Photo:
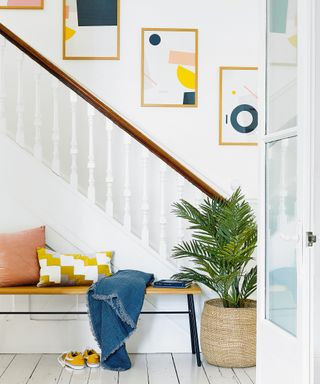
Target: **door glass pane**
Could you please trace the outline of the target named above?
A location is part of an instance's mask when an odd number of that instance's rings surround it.
[[[298,243],[297,208],[296,204],[297,200],[297,138],[293,137],[269,143],[266,148],[267,163],[266,176],[266,295],[266,318],[292,334],[296,335],[297,295],[297,274],[296,255]]]
[[[267,118],[268,122],[267,127],[267,133],[271,133],[297,126],[297,0],[268,0],[268,25],[269,25],[267,37],[268,41],[267,66],[267,78],[268,82],[267,97]]]

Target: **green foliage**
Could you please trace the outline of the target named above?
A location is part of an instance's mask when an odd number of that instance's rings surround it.
[[[173,257],[177,259],[189,259],[192,263],[192,267],[182,267],[181,272],[174,275],[173,278],[202,283],[217,293],[222,300],[224,307],[231,307],[236,308],[243,307],[245,300],[256,290],[257,282],[257,267],[248,268],[257,243],[257,227],[254,214],[250,206],[245,200],[239,187],[228,200],[206,198],[198,209],[185,200],[175,203],[173,211],[178,217],[187,220],[190,224],[190,228],[193,232],[191,241],[184,241],[173,248]]]

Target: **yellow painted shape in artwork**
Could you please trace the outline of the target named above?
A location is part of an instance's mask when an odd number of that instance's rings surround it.
[[[76,32],[76,31],[68,27],[65,27],[65,40],[68,40],[73,37],[73,36]]]
[[[297,47],[297,35],[293,35],[287,39],[289,40],[289,41],[292,46]]]
[[[179,65],[177,68],[177,75],[178,79],[183,86],[189,89],[193,89],[193,91],[196,87],[196,77],[195,73]]]

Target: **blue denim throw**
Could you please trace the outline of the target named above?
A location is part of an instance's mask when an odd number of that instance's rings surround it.
[[[118,371],[123,371],[131,368],[131,363],[125,347],[125,342],[135,329],[137,325],[138,318],[140,314],[144,299],[146,286],[153,280],[153,274],[132,270],[122,270],[109,277],[104,278],[92,285],[88,292],[88,309],[92,330],[101,350],[101,363],[103,368]]]

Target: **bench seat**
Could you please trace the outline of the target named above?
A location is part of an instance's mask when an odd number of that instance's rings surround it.
[[[188,314],[189,320],[192,353],[196,354],[197,364],[200,368],[201,363],[199,343],[197,329],[195,309],[193,296],[201,294],[201,289],[196,283],[187,288],[161,288],[150,286],[146,287],[146,294],[185,295],[187,298],[188,310],[166,311],[161,310],[159,311],[142,311],[141,314]],[[0,287],[0,296],[3,295],[84,295],[88,292],[89,286],[70,286],[64,287],[60,286],[52,287],[43,287],[39,288],[35,286],[18,286],[14,287]],[[49,314],[56,315],[60,315],[77,314],[75,315],[87,314],[87,312],[72,311],[64,312],[57,311],[51,312],[17,311],[0,311],[0,315],[28,315],[32,314],[39,315]]]
[[[60,286],[52,287],[43,287],[39,288],[35,286],[18,286],[14,287],[0,287],[0,295],[82,295],[86,294],[89,288],[88,286],[68,286],[64,287]],[[146,294],[163,294],[186,295],[196,295],[201,294],[201,290],[199,286],[194,284],[187,288],[161,288],[150,286],[146,287]]]

